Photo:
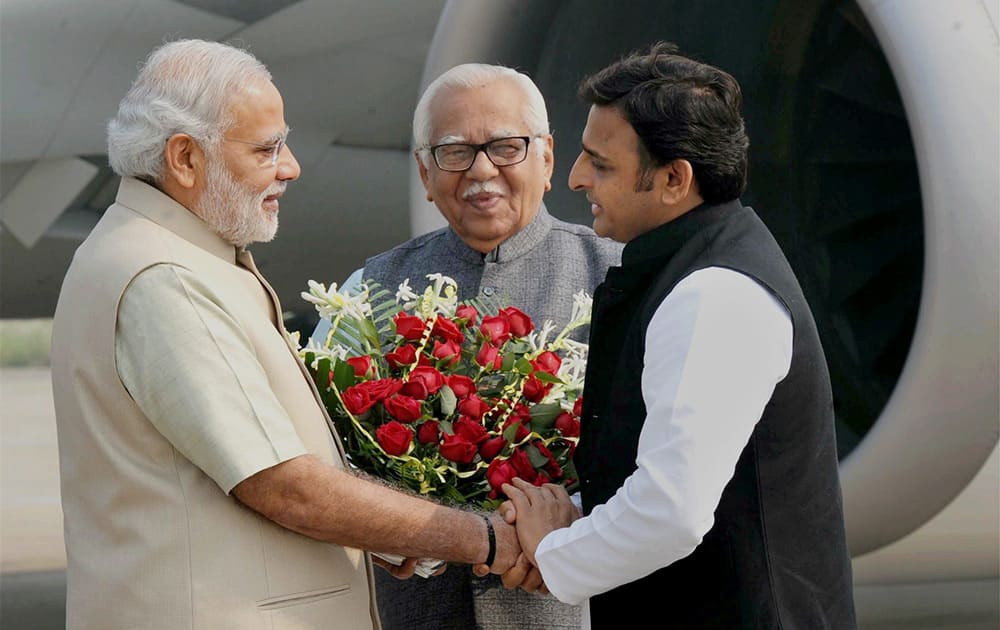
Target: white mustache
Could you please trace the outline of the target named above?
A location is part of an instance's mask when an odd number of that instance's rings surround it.
[[[269,187],[263,192],[262,198],[265,198],[276,195],[283,195],[287,187],[287,183],[283,182],[281,183],[275,184]]]
[[[485,182],[473,182],[466,190],[463,194],[463,199],[468,199],[474,196],[482,194],[492,194],[503,195],[504,193],[502,186],[492,181],[487,181]]]

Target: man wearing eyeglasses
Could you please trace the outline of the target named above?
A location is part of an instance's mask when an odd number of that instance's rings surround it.
[[[301,171],[288,145],[282,98],[265,67],[246,52],[215,42],[188,40],[166,44],[151,54],[108,128],[109,163],[123,179],[116,200],[78,250],[62,288],[54,322],[52,356],[68,564],[67,628],[226,629],[379,628],[372,592],[372,559],[362,549],[470,563],[491,559],[497,571],[513,566],[519,555],[516,533],[500,519],[442,507],[361,479],[344,471],[343,454],[317,393],[282,326],[278,299],[256,268],[246,246],[275,236],[280,196]],[[414,572],[414,559],[392,571],[403,578]]]
[[[548,213],[542,201],[553,172],[553,144],[543,97],[529,77],[506,67],[465,63],[446,72],[429,85],[416,106],[413,123],[417,165],[428,196],[449,223],[447,227],[413,239],[372,258],[344,284],[350,285],[363,277],[393,291],[406,278],[418,293],[427,285],[426,273],[442,273],[458,281],[460,301],[478,297],[520,307],[537,322],[552,320],[559,328],[569,320],[573,294],[582,289],[592,293],[610,266],[619,264],[621,245],[596,236],[590,228],[557,220]],[[579,610],[550,598],[519,591],[505,591],[497,578],[476,578],[467,567],[454,567],[437,578],[398,581],[383,571],[376,572],[379,613],[386,630],[499,629],[517,630],[579,628]],[[313,338],[323,338],[330,327],[322,321]]]

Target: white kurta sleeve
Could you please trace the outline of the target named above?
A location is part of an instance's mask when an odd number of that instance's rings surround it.
[[[637,469],[607,503],[594,508],[590,515],[546,536],[536,550],[536,559],[548,589],[561,600],[573,604],[645,576],[692,553],[710,528],[723,490],[734,473],[736,463],[777,384],[789,371],[792,347],[792,323],[787,310],[771,293],[747,276],[731,270],[713,267],[690,274],[669,293],[656,311],[647,329],[641,390],[647,413],[638,444]]]
[[[191,271],[176,265],[160,264],[143,271],[129,284],[120,302],[115,340],[117,369],[123,384],[154,427],[184,456],[214,480],[225,492],[255,473],[307,452],[287,413],[277,399],[246,335],[217,298]]]

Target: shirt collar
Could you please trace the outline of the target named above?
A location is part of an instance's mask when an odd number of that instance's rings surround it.
[[[554,221],[543,203],[530,223],[510,237],[502,242],[491,252],[484,254],[470,247],[449,227],[446,231],[446,238],[454,254],[466,262],[482,264],[486,260],[490,262],[504,263],[521,257],[539,245],[549,233]]]
[[[232,264],[236,263],[236,247],[224,240],[216,233],[199,217],[165,193],[135,178],[123,177],[116,198],[116,203],[125,207],[143,216],[195,245]]]
[[[719,204],[711,204],[703,203],[679,217],[638,236],[626,244],[622,254],[622,267],[636,266],[658,259],[667,258],[675,254],[680,247],[706,226],[743,208],[739,199]]]

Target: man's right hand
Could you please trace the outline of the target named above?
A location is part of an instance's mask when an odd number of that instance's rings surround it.
[[[496,543],[496,553],[493,564],[489,566],[482,564],[474,567],[483,567],[495,574],[503,574],[515,566],[521,553],[521,547],[515,527],[505,521],[496,512],[488,516],[494,528]]]
[[[375,555],[372,555],[372,563],[384,569],[398,579],[408,579],[413,576],[420,558],[405,558],[402,564],[396,565],[386,560]]]

